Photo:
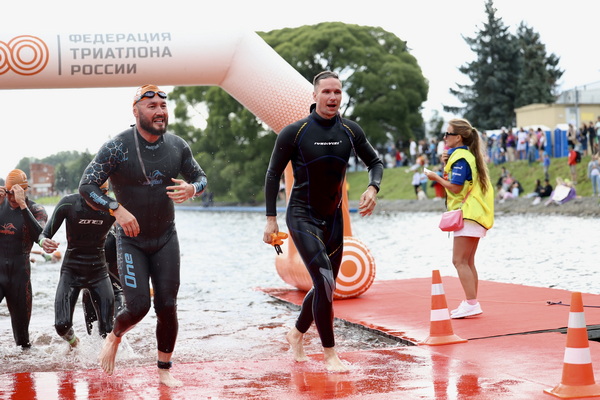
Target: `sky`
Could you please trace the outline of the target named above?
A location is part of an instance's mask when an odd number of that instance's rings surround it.
[[[13,1],[3,6],[0,18],[0,43],[39,27],[62,32],[109,32],[113,29],[130,29],[136,32],[166,32],[171,28],[184,26],[192,32],[197,28],[236,29],[263,31],[335,21],[366,26],[378,26],[406,41],[429,84],[428,100],[422,105],[425,121],[437,110],[446,120],[453,116],[442,112],[443,105],[460,105],[448,91],[459,83],[470,83],[457,69],[475,58],[463,37],[474,37],[486,21],[485,0],[421,0],[417,1],[385,0],[374,2],[351,0],[336,2],[281,0],[154,1],[108,0],[101,2],[31,0],[26,2]],[[2,155],[0,159],[0,177],[5,177],[23,157],[43,158],[61,151],[70,150],[96,152],[100,145],[135,122],[131,110],[131,99],[136,87],[115,88],[35,89],[0,90],[0,107],[2,118]],[[599,53],[597,49],[600,29],[596,21],[600,13],[600,2],[596,0],[572,0],[568,2],[546,2],[530,0],[494,0],[497,15],[513,33],[522,21],[539,33],[548,53],[553,53],[560,57],[559,67],[565,71],[560,81],[560,89],[565,90],[600,81]]]

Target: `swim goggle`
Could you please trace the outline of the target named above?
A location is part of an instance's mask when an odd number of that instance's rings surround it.
[[[154,98],[155,95],[158,95],[160,98],[165,99],[167,98],[167,94],[165,92],[161,91],[147,91],[141,95],[134,103],[134,105],[136,104],[144,98]]]

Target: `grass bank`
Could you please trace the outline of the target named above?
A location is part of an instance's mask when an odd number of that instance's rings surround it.
[[[415,199],[414,189],[411,183],[413,172],[409,171],[409,167],[385,169],[381,188],[378,198],[388,200]],[[499,165],[488,165],[492,182],[494,187],[502,172],[501,168],[503,165],[522,186],[525,194],[533,191],[536,179],[544,180],[543,165],[538,162],[530,165],[525,159],[520,161],[509,162]],[[348,172],[347,181],[350,186],[349,193],[349,200],[358,200],[365,189],[368,182],[368,175],[366,171]],[[590,155],[582,157],[581,163],[577,164],[577,194],[584,197],[591,196],[592,192],[591,182],[587,177],[587,166],[590,160]],[[556,178],[570,179],[570,172],[566,157],[562,158],[552,158],[549,170],[550,182],[552,186],[556,186]],[[428,197],[434,197],[434,191],[428,184]]]

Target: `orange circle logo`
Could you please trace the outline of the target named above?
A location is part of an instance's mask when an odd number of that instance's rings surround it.
[[[0,75],[1,75],[11,70],[20,75],[35,75],[45,68],[49,60],[49,53],[47,45],[40,39],[34,36],[24,35],[13,38],[7,43],[0,41]]]

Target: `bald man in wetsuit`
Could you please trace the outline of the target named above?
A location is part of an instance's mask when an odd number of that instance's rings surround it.
[[[52,239],[62,224],[66,224],[67,247],[61,268],[55,299],[55,330],[71,347],[76,347],[79,341],[73,328],[73,315],[80,292],[85,289],[90,296],[96,313],[99,317],[98,331],[103,338],[113,329],[114,305],[115,299],[110,279],[104,248],[107,236],[115,220],[113,216],[86,200],[78,192],[63,197],[58,203],[49,222],[45,227],[39,243],[46,253],[50,254],[57,250],[60,243]],[[108,181],[101,188],[105,195],[108,190]]]
[[[0,202],[0,302],[5,298],[10,315],[14,339],[17,345],[24,349],[30,348],[29,327],[32,308],[32,297],[30,251],[37,240],[47,220],[47,214],[44,208],[29,199],[26,195],[26,191],[29,187],[26,174],[22,170],[15,169],[9,173],[6,179],[6,187],[0,187],[0,198],[7,198]]]
[[[80,183],[80,193],[90,202],[114,215],[116,219],[117,250],[119,270],[125,297],[125,307],[116,317],[113,330],[107,337],[99,356],[100,365],[106,373],[113,374],[117,351],[123,335],[141,321],[151,307],[150,280],[152,281],[154,307],[157,319],[158,374],[160,383],[170,387],[181,386],[182,382],[174,378],[170,372],[172,355],[178,331],[177,310],[177,296],[180,283],[180,259],[179,242],[175,226],[174,203],[181,203],[201,193],[207,185],[206,175],[194,158],[188,144],[180,137],[166,132],[168,124],[167,94],[154,85],[144,85],[136,90],[132,110],[137,123],[105,143],[85,170]],[[116,199],[103,194],[100,187],[109,177]]]
[[[335,372],[345,372],[347,367],[336,354],[333,327],[333,292],[343,253],[343,218],[341,206],[345,175],[350,155],[353,151],[367,166],[370,181],[359,202],[359,211],[362,216],[370,215],[375,207],[383,172],[383,163],[366,138],[364,132],[356,122],[341,117],[338,112],[342,98],[342,85],[338,75],[330,71],[325,71],[314,77],[313,105],[309,116],[287,126],[278,134],[265,179],[266,216],[267,220],[263,240],[267,243],[271,243],[271,235],[279,231],[277,220],[276,201],[280,178],[290,160],[293,168],[294,181],[287,207],[286,220],[290,235],[312,279],[313,286],[304,299],[299,316],[294,327],[288,333],[286,338],[292,349],[296,361],[307,361],[302,342],[304,336],[314,320],[322,345],[327,370]]]

